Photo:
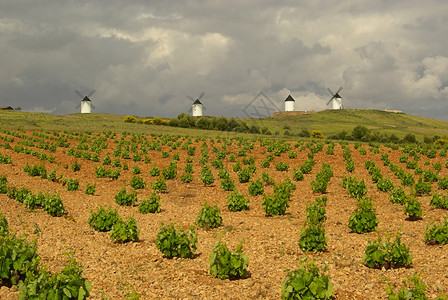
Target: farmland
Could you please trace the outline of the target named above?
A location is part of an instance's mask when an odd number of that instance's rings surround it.
[[[296,140],[286,141],[244,136],[208,137],[167,134],[119,132],[103,129],[96,131],[74,130],[11,130],[0,131],[1,174],[7,180],[5,193],[0,195],[1,209],[11,231],[31,242],[35,240],[41,264],[52,272],[60,272],[66,264],[64,253],[70,252],[83,268],[83,276],[92,284],[91,299],[115,299],[139,293],[142,299],[163,298],[207,298],[276,299],[282,295],[282,284],[288,272],[297,269],[303,257],[311,258],[319,268],[326,267],[336,299],[387,299],[387,286],[396,291],[403,287],[402,282],[417,273],[427,286],[426,295],[432,298],[448,291],[448,265],[447,246],[425,240],[426,226],[434,222],[440,223],[447,214],[446,192],[448,172],[446,148],[431,146],[332,143],[321,140]],[[217,241],[223,241],[233,252],[241,242],[249,262],[245,279],[223,280],[210,275],[209,255]],[[405,267],[380,266],[374,269],[367,266],[363,256],[370,241],[390,236],[392,240],[400,233],[401,242],[408,247],[413,261]],[[158,248],[158,234],[162,224],[173,224],[187,231],[193,224],[197,239],[197,250],[186,258],[168,258]],[[129,242],[121,242],[106,232],[96,231],[89,223],[89,217],[100,208],[113,208],[124,221],[134,218],[139,237]],[[14,188],[27,188],[33,194],[59,195],[65,211],[59,216],[53,216],[44,204],[32,209],[29,200],[19,202],[10,191]],[[369,232],[357,233],[347,225],[353,213],[365,198],[370,199],[378,222]],[[219,209],[222,221],[216,228],[200,227],[197,217],[205,202]],[[315,226],[324,230],[326,242],[318,242],[316,249],[325,251],[303,251],[312,245],[301,238],[304,228]],[[249,202],[249,210],[233,211],[229,209],[227,199],[234,191],[239,191]],[[311,205],[324,195],[326,199],[324,217],[317,221],[306,215]],[[160,198],[160,211],[153,213],[141,213],[140,204],[155,194]],[[267,206],[283,197],[277,196],[279,186],[286,187],[287,200],[284,211]],[[135,197],[128,206],[117,200],[117,195],[123,186],[128,193],[135,189]],[[17,298],[19,288],[3,286],[0,290],[0,299]],[[401,186],[406,196],[402,203],[392,203],[391,196]],[[411,215],[410,200],[418,202],[422,215]],[[365,182],[365,191],[349,191],[354,181]],[[435,205],[434,195],[440,195],[442,205]],[[90,186],[92,196],[85,193]]]

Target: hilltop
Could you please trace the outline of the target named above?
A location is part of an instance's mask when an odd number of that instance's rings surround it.
[[[275,116],[259,119],[239,119],[250,125],[254,124],[268,129],[273,136],[281,136],[288,135],[295,136],[303,129],[310,131],[319,130],[327,137],[338,134],[344,131],[349,134],[358,125],[366,126],[372,133],[394,134],[401,138],[408,134],[413,134],[420,142],[425,136],[430,137],[437,136],[448,137],[448,123],[443,121],[405,114],[400,114],[378,110],[356,109],[345,109],[343,110],[327,110],[314,113],[292,116]],[[54,115],[16,111],[0,111],[0,126],[4,129],[25,129],[95,131],[113,131],[120,132],[125,131],[139,133],[152,133],[192,135],[203,135],[210,136],[219,135],[223,136],[250,135],[241,133],[223,132],[212,130],[206,130],[165,126],[148,125],[135,123],[124,123],[124,115],[100,114],[84,114]]]

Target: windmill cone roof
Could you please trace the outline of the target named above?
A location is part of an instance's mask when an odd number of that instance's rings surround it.
[[[295,102],[295,101],[291,95],[287,95],[289,96],[285,99],[285,102],[289,102],[290,101]]]
[[[202,103],[198,100],[200,99],[196,99],[194,103],[193,102],[193,106],[195,104],[201,104],[202,106]]]
[[[81,100],[83,101],[87,101],[91,102],[91,100],[86,96]]]

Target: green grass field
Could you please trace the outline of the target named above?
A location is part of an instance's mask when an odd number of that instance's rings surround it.
[[[275,116],[257,120],[243,119],[250,126],[254,121],[257,125],[267,127],[274,136],[282,136],[286,130],[293,134],[298,133],[301,129],[314,130],[319,130],[327,137],[338,133],[345,129],[349,135],[355,126],[361,125],[365,126],[372,132],[380,132],[390,134],[395,133],[398,137],[402,137],[409,133],[414,134],[420,142],[425,135],[431,137],[435,135],[443,137],[448,137],[448,122],[404,114],[399,114],[376,110],[362,110],[346,109],[337,111],[329,110],[321,111],[313,114],[296,116]],[[98,114],[71,114],[63,116],[15,111],[0,111],[0,126],[4,129],[31,129],[54,130],[85,131],[104,131],[142,133],[148,134],[153,133],[189,135],[194,136],[253,136],[249,134],[227,132],[149,125],[134,123],[124,123],[124,115]]]

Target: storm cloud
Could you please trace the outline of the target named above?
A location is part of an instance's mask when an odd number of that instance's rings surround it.
[[[138,1],[98,0],[94,1],[0,0],[0,104],[6,106],[20,107],[27,111],[41,111],[56,114],[75,113],[80,100],[75,90],[85,94],[95,89],[92,99],[97,112],[128,115],[173,117],[190,109],[191,101],[187,96],[196,97],[205,92],[203,100],[208,116],[246,117],[243,110],[261,91],[282,109],[284,100],[290,93],[296,100],[296,110],[323,110],[330,97],[327,88],[336,90],[343,85],[342,95],[345,108],[397,109],[409,113],[448,121],[448,40],[448,2],[443,0],[415,1],[411,0],[383,1],[356,0],[334,1],[286,1]]]

